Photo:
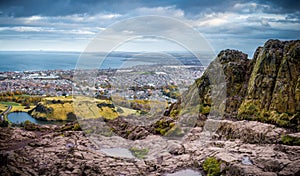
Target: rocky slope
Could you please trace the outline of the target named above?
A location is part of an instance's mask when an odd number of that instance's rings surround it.
[[[119,145],[128,146],[128,141],[121,137],[115,136],[97,141],[97,145],[86,137],[82,131],[73,131],[74,127],[68,125],[60,127],[58,126],[41,126],[34,128],[32,124],[24,129],[20,128],[0,128],[0,169],[1,175],[108,175],[162,175],[189,168],[202,173],[202,163],[209,157],[213,157],[220,161],[220,172],[224,175],[263,175],[267,176],[276,175],[300,175],[300,146],[294,146],[284,145],[282,134],[286,133],[285,129],[276,127],[273,125],[250,121],[240,121],[234,122],[227,120],[207,120],[204,128],[198,127],[194,128],[182,141],[164,140],[163,137],[156,135],[149,135],[145,138],[130,142],[136,144],[140,143],[154,154],[148,155],[143,159],[133,158],[121,158],[107,155],[100,150],[101,148],[119,146]],[[217,123],[216,133],[212,133],[206,127]],[[295,132],[294,137],[300,140],[300,134]]]
[[[268,40],[264,46],[257,49],[252,60],[247,59],[247,55],[239,51],[233,50],[225,50],[220,52],[216,59],[222,66],[226,81],[226,103],[224,116],[228,118],[254,120],[271,123],[275,124],[279,126],[291,128],[300,131],[300,54],[300,40],[294,41],[290,41]],[[204,73],[203,77],[197,79],[197,85],[200,97],[200,101],[204,107],[211,107],[211,87],[209,73]],[[204,115],[208,115],[207,111],[199,110]],[[205,71],[209,72],[210,70]]]

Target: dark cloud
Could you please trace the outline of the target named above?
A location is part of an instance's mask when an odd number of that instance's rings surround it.
[[[43,16],[59,16],[75,14],[95,14],[101,11],[120,13],[127,13],[137,8],[144,7],[172,6],[175,5],[177,9],[182,9],[188,16],[192,16],[201,12],[205,11],[212,12],[212,11],[219,12],[230,11],[233,5],[237,3],[250,3],[250,2],[269,5],[272,8],[265,9],[265,11],[276,13],[292,13],[296,11],[300,11],[300,1],[296,0],[272,0],[267,1],[263,0],[252,1],[240,0],[211,0],[207,1],[191,0],[187,1],[181,0],[166,0],[168,1],[154,0],[149,1],[147,0],[143,1],[133,0],[105,0],[107,1],[99,0],[87,0],[83,1],[67,0],[27,0],[25,1],[21,0],[9,1],[5,0],[0,2],[0,10],[3,15],[19,17],[24,16],[42,15]]]
[[[247,49],[251,45],[251,49],[257,46],[257,42],[263,42],[269,38],[288,39],[297,39],[300,35],[299,25],[300,25],[300,0],[254,0],[250,1],[244,0],[157,0],[51,0],[0,0],[0,40],[10,41],[11,38],[38,41],[39,39],[52,41],[52,39],[63,40],[71,39],[75,41],[83,39],[89,40],[101,30],[118,21],[129,18],[144,15],[153,15],[174,17],[189,23],[200,32],[209,36],[213,44],[221,48],[224,44],[231,45],[235,48]],[[152,26],[156,30],[170,27],[161,24],[158,26]]]
[[[112,0],[108,1],[98,0],[87,0],[83,1],[67,0],[28,0],[24,1],[20,0],[14,1],[0,1],[0,9],[5,15],[18,17],[25,16],[41,15],[44,16],[60,16],[76,14],[95,14],[101,11],[126,13],[131,10],[136,8],[145,6],[147,7],[164,6],[169,4],[166,0],[165,2],[157,1],[153,1],[145,2],[133,0],[128,1],[126,0]]]
[[[279,11],[282,13],[292,13],[296,11],[300,11],[300,1],[298,0],[270,0],[268,1],[260,0],[260,3],[264,3],[269,4],[274,8],[272,8],[274,12]]]

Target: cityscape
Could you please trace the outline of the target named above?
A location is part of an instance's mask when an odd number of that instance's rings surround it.
[[[112,93],[110,89],[108,89],[108,84],[112,85],[116,88],[127,84],[128,88],[136,86],[141,88],[145,86],[156,90],[161,89],[165,86],[173,84],[185,88],[193,83],[193,82],[187,80],[194,80],[202,75],[205,68],[204,66],[159,66],[161,67],[153,66],[142,66],[130,69],[118,69],[99,70],[96,77],[89,78],[92,80],[86,80],[95,82],[93,89],[95,92],[95,96],[101,92]],[[72,89],[75,85],[72,80],[75,70],[64,71],[62,70],[52,70],[47,71],[35,71],[13,72],[0,72],[0,79],[1,81],[0,92],[21,92],[28,95],[49,96],[67,96],[72,95]],[[141,91],[136,93],[142,98]],[[135,95],[131,94],[126,96],[131,98]],[[147,90],[141,90],[145,94]]]

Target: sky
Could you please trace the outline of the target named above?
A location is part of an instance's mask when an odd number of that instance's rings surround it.
[[[187,24],[200,33],[208,41],[215,52],[225,49],[237,49],[243,51],[251,56],[257,47],[262,45],[269,39],[294,40],[300,38],[300,1],[296,0],[259,0],[255,1],[235,0],[210,0],[206,1],[194,0],[143,0],[139,1],[135,0],[87,0],[83,1],[67,0],[25,0],[6,1],[0,0],[0,51],[9,51],[38,50],[49,51],[75,51],[82,52],[93,39],[111,26],[121,21],[132,18],[142,16],[153,15],[174,18]],[[154,50],[170,44],[171,48],[179,49],[166,41],[152,40],[147,39],[145,40],[139,40],[130,41],[126,46],[119,48],[119,50],[137,51],[153,47]],[[162,26],[156,30],[163,30],[169,26]]]

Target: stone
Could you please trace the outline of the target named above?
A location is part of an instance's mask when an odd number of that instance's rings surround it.
[[[278,175],[283,176],[295,176],[300,175],[300,160],[296,160],[298,161],[294,161],[283,168],[283,170],[281,170],[278,174]]]
[[[168,149],[169,153],[173,154],[174,155],[180,155],[184,153],[185,151],[184,146],[180,144],[173,143],[172,145],[171,143]]]

